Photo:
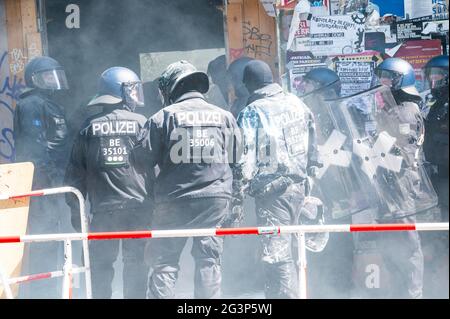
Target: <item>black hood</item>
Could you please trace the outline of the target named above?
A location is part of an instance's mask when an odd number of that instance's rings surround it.
[[[257,90],[263,87],[273,83],[273,75],[271,70],[267,63],[259,60],[255,60],[248,63],[244,70],[243,81],[248,90],[251,94]]]

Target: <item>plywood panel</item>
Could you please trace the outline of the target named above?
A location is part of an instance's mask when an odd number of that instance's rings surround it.
[[[7,26],[9,59],[10,77],[15,75],[21,78],[23,77],[23,73],[26,63],[26,55],[24,51],[24,41],[22,24],[21,7],[21,1],[13,0],[5,0],[6,16]]]
[[[26,234],[29,206],[29,198],[22,199],[8,200],[0,200],[0,236],[17,235]],[[5,194],[9,195],[13,194],[24,193],[31,191],[34,167],[32,163],[16,163],[14,164],[8,164],[0,165],[0,194]],[[12,244],[0,244],[0,269],[8,278],[20,276],[22,260],[24,253],[24,244],[18,243]],[[17,294],[18,286],[12,286],[13,294]],[[3,289],[0,285],[0,297],[2,299]]]
[[[36,5],[35,0],[20,0],[21,10],[22,23],[23,29],[23,34],[25,35],[29,33],[34,33],[38,31],[37,26],[37,20]]]
[[[274,74],[278,74],[277,68],[278,61],[275,18],[268,16],[265,11],[259,0],[244,0],[242,1],[237,0],[228,2],[226,16],[227,36],[229,52],[228,53],[229,63],[242,56],[246,56],[266,61],[272,68]]]
[[[267,62],[272,67],[272,71],[276,74],[276,70],[278,67],[278,53],[276,31],[276,20],[272,17],[268,16],[262,4],[259,1],[259,22],[260,30],[261,34],[264,34],[267,40],[264,44],[268,48],[265,52],[261,52],[258,58],[259,58]]]
[[[228,59],[229,63],[244,55],[243,42],[243,32],[242,27],[243,15],[242,2],[238,3],[236,2],[228,4],[227,9],[227,22],[228,44],[229,50],[228,55]]]

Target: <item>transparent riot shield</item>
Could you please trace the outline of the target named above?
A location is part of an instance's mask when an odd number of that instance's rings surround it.
[[[320,198],[323,202],[325,206],[325,213],[329,221],[335,220],[351,216],[355,214],[370,210],[375,210],[378,206],[377,198],[374,198],[372,192],[365,187],[369,181],[366,175],[361,174],[359,158],[352,153],[353,143],[353,136],[350,130],[355,129],[354,125],[348,125],[346,121],[346,115],[339,109],[340,101],[326,101],[322,98],[316,95],[310,95],[303,100],[307,104],[314,115],[316,127],[319,156],[319,160],[323,165],[319,170],[312,190],[312,194]]]
[[[384,86],[379,86],[352,96],[333,101],[328,101],[336,125],[352,144],[352,165],[358,180],[364,180],[368,183],[361,186],[365,188],[365,193],[372,193],[372,197],[379,201],[378,218],[390,220],[419,213],[437,205],[437,196],[423,165],[422,144],[424,136],[423,122],[418,105],[409,102],[397,104],[388,87]]]

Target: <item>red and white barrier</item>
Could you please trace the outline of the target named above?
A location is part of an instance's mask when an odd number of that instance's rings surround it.
[[[306,298],[306,256],[305,233],[330,232],[364,232],[409,231],[449,231],[449,223],[388,224],[320,225],[303,225],[260,227],[230,228],[195,229],[133,231],[87,233],[87,221],[83,196],[77,189],[70,187],[61,187],[63,188],[48,189],[36,191],[25,194],[8,195],[0,194],[0,200],[58,194],[71,192],[77,196],[80,206],[82,233],[34,235],[22,235],[0,236],[0,244],[57,241],[64,241],[65,262],[63,270],[14,278],[6,279],[0,275],[0,284],[3,283],[9,292],[9,284],[19,283],[55,277],[64,277],[63,286],[63,298],[72,298],[72,274],[84,272],[86,280],[86,298],[91,298],[91,286],[88,241],[97,240],[106,240],[152,238],[196,237],[213,236],[258,235],[267,235],[276,236],[284,234],[298,234],[300,267],[299,286],[301,298]],[[85,267],[79,268],[72,268],[72,250],[71,243],[74,239],[83,241],[84,259]]]
[[[73,187],[59,187],[32,191],[28,193],[10,194],[0,194],[0,200],[18,199],[28,197],[38,197],[45,196],[68,193],[73,193],[78,199],[80,209],[81,229],[83,233],[86,233],[88,228],[87,218],[85,208],[85,201],[83,196],[79,190]],[[64,238],[60,241],[65,241],[64,250],[65,264],[61,275],[64,277],[63,284],[63,298],[71,298],[71,293],[72,289],[71,285],[71,281],[73,271],[72,266],[72,252],[70,239]],[[85,277],[86,297],[90,299],[92,296],[91,281],[90,264],[88,242],[86,238],[82,238],[83,242],[82,244],[83,250],[84,267],[76,270],[83,270]],[[20,280],[16,283],[21,283],[36,280],[51,278],[59,272],[52,272],[52,273],[40,274],[36,274],[22,277],[5,279],[4,276],[1,282],[6,286]],[[24,242],[26,241],[9,240],[7,238],[4,243]],[[27,278],[27,280],[22,281],[23,278]],[[7,287],[7,292],[10,291],[8,286]],[[53,239],[45,241],[55,241]],[[8,293],[8,298],[12,295]],[[50,277],[45,276],[49,274],[50,274]],[[25,242],[33,242],[33,240]]]
[[[105,240],[155,238],[193,237],[216,236],[255,235],[275,235],[301,233],[334,232],[372,232],[395,231],[436,231],[449,230],[449,223],[419,223],[415,224],[365,224],[331,225],[301,225],[285,226],[263,227],[229,228],[195,229],[165,230],[133,231],[115,232],[79,233],[55,234],[38,235],[6,236],[0,237],[0,244],[5,243],[21,243],[53,241],[78,240]]]

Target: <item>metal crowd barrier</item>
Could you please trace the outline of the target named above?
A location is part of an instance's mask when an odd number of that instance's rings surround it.
[[[92,298],[90,275],[88,241],[99,240],[156,238],[191,237],[248,235],[277,236],[284,234],[298,234],[299,265],[300,269],[299,276],[299,291],[301,299],[307,299],[306,273],[307,265],[306,256],[305,233],[332,232],[368,232],[401,231],[438,231],[449,230],[449,223],[385,224],[357,224],[335,225],[303,225],[260,227],[230,228],[195,229],[134,231],[88,233],[85,212],[84,199],[80,192],[74,188],[68,187],[37,191],[27,194],[9,196],[0,195],[0,199],[7,199],[32,196],[39,196],[71,192],[78,196],[80,203],[80,211],[82,226],[82,233],[51,234],[41,235],[17,235],[0,237],[0,244],[58,241],[65,241],[65,260],[63,270],[50,273],[40,274],[8,279],[3,278],[3,285],[7,287],[6,291],[10,291],[8,286],[9,284],[62,276],[64,277],[63,292],[63,298],[72,298],[72,274],[85,272],[87,298]],[[70,243],[74,241],[83,240],[84,261],[85,265],[81,268],[72,268],[72,248]]]

